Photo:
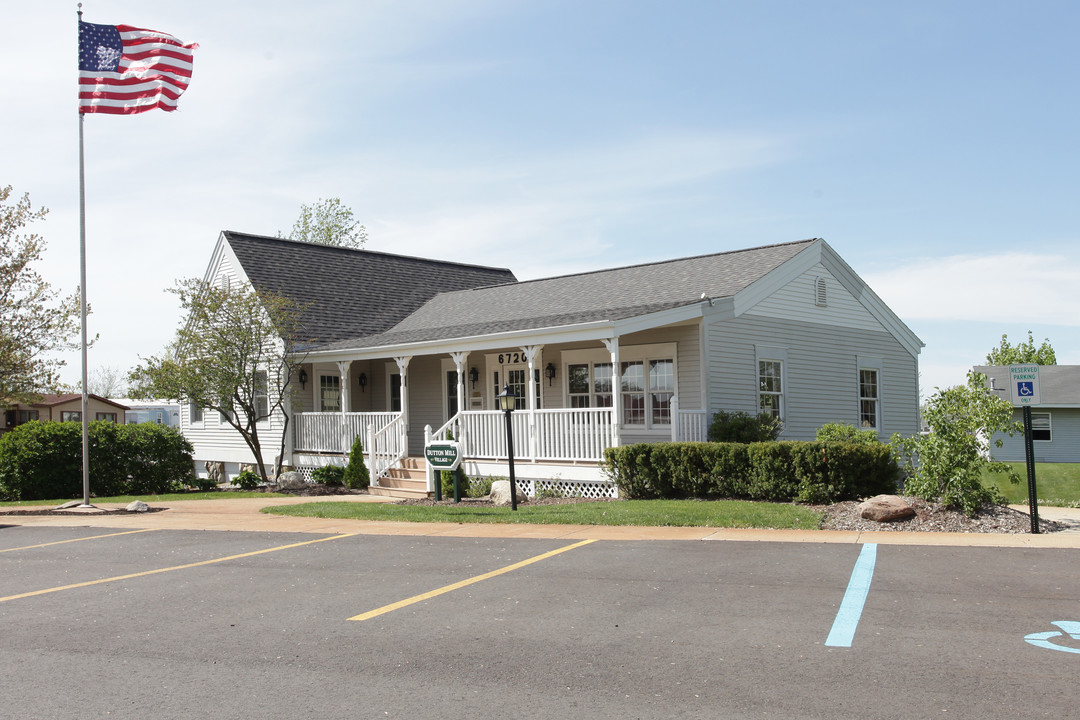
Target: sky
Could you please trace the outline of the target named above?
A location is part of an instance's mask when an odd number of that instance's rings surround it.
[[[926,344],[920,358],[921,393],[960,383],[1000,340],[1049,339],[1061,364],[1080,364],[1080,135],[1077,131],[1080,3],[914,0],[902,3],[693,0],[371,0],[123,2],[84,2],[84,21],[152,28],[198,44],[192,81],[176,112],[153,111],[133,116],[85,116],[87,295],[91,306],[89,368],[126,370],[164,350],[181,320],[175,296],[164,291],[183,278],[203,277],[220,230],[287,236],[303,204],[338,197],[368,229],[368,249],[510,268],[521,280],[823,237]],[[70,294],[79,283],[79,218],[76,3],[6,1],[0,35],[0,181],[51,212],[32,228],[49,242],[39,270],[56,289]],[[78,352],[65,355],[64,381],[77,386],[82,366]],[[297,267],[296,283],[319,282]]]

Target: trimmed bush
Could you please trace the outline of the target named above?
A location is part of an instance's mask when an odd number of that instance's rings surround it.
[[[708,439],[713,442],[727,442],[744,443],[776,441],[783,429],[783,424],[781,420],[766,413],[753,415],[740,411],[720,411],[715,413],[709,428]]]
[[[326,465],[317,468],[311,472],[312,480],[315,482],[326,486],[335,487],[343,486],[346,469],[342,466],[334,465]]]
[[[121,425],[105,421],[96,421],[89,424],[90,493],[96,497],[132,494],[154,494],[172,491],[192,482],[195,475],[191,444],[175,429],[151,424]],[[82,497],[82,437],[81,422],[33,422],[23,424],[0,437],[0,500],[72,499]]]
[[[370,477],[363,450],[362,437],[358,435],[355,439],[350,452],[348,463],[345,468],[343,479],[344,483],[351,489],[362,490],[367,489],[370,484]]]
[[[605,453],[605,471],[618,486],[621,497],[644,499],[673,498],[733,498],[770,501],[828,503],[895,492],[899,470],[888,446],[809,442],[764,442],[760,443],[649,443],[609,448]]]
[[[262,480],[261,476],[256,472],[249,470],[243,470],[233,478],[231,483],[245,490],[253,490],[257,488]]]
[[[871,445],[881,443],[877,431],[868,429],[861,429],[849,424],[839,423],[828,423],[817,429],[816,440],[820,442],[842,442]]]

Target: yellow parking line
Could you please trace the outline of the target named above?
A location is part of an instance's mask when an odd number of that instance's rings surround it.
[[[595,542],[595,539],[589,539],[542,554],[499,569],[403,600],[349,618],[350,621],[364,621],[396,610],[464,587],[520,568],[576,548]]]
[[[209,565],[242,558],[323,542],[355,536],[359,533],[349,533],[322,538],[219,558],[181,565],[89,581],[13,595],[5,597],[0,597],[0,602],[4,602],[29,597],[112,582],[179,570]]]
[[[147,528],[138,530],[119,532],[65,540],[7,549],[0,550],[0,553],[39,548],[44,547],[87,540],[153,531],[158,530],[154,528]]]

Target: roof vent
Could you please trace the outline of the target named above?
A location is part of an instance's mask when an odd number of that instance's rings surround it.
[[[814,283],[814,302],[817,307],[827,307],[827,287],[825,277],[816,277]]]

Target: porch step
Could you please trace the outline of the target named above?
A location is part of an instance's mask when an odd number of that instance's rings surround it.
[[[388,476],[379,480],[379,487],[369,487],[369,494],[403,498],[423,498],[432,496],[427,490],[426,470],[422,459],[410,457],[402,460],[402,467],[391,468]]]

